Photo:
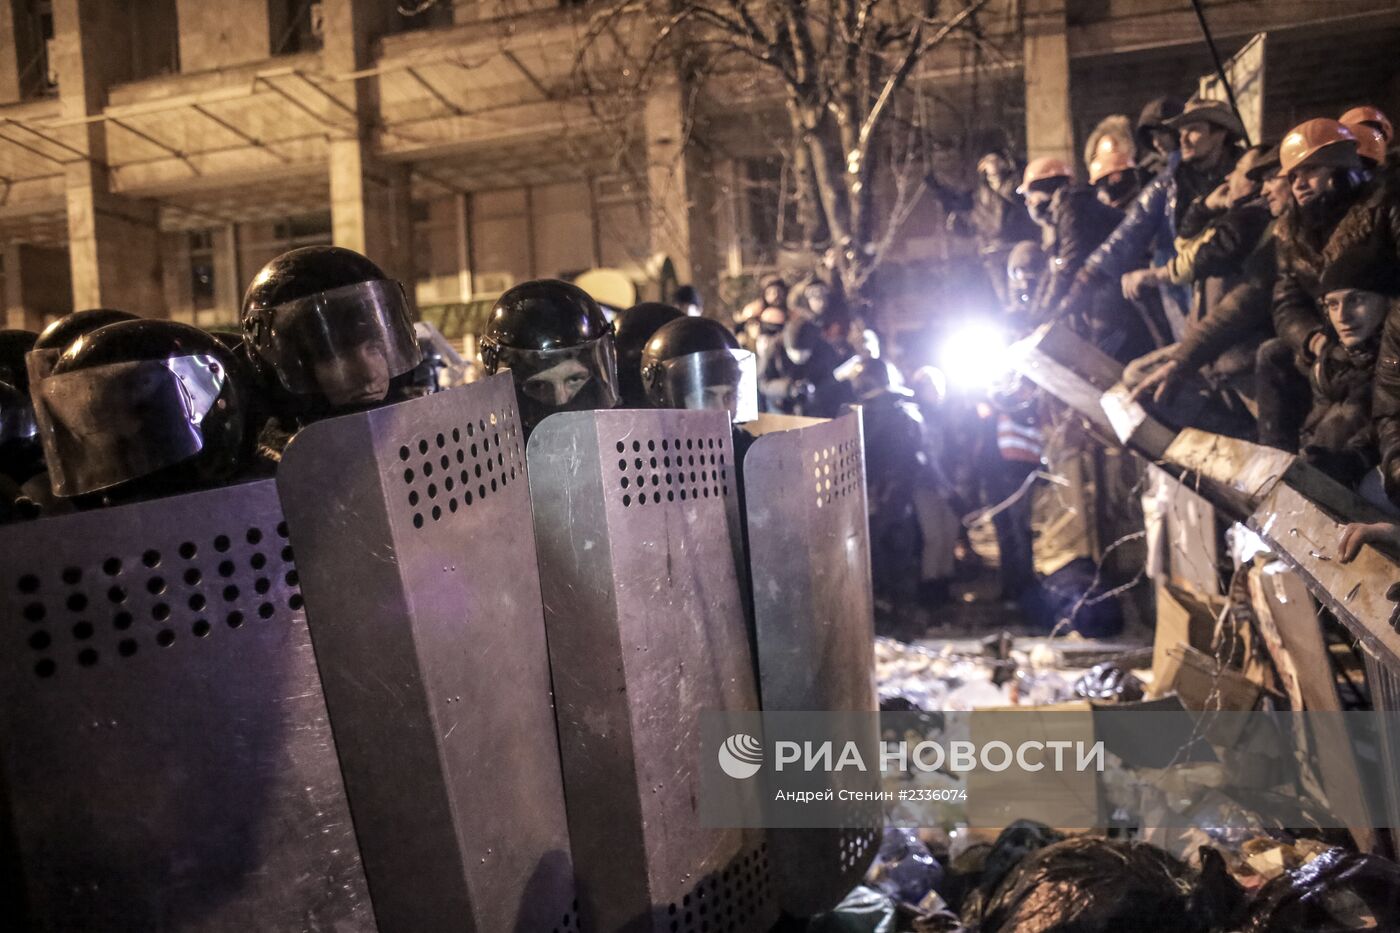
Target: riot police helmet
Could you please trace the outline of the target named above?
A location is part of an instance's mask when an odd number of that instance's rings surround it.
[[[646,393],[642,383],[641,362],[644,348],[653,335],[663,326],[682,317],[682,312],[670,305],[654,302],[644,302],[619,313],[614,320],[619,388],[622,406],[630,408],[642,408],[647,406]]]
[[[13,329],[0,330],[0,380],[27,394],[28,390],[28,378],[25,357],[34,347],[38,335],[32,331]]]
[[[370,407],[400,398],[409,376],[422,358],[404,288],[364,255],[335,246],[313,246],[291,250],[269,261],[252,280],[243,298],[242,325],[248,357],[277,405],[290,414],[305,418]]]
[[[641,361],[641,373],[649,402],[656,408],[708,409],[727,410],[736,424],[751,421],[757,417],[757,379],[754,353],[741,349],[733,334],[720,323],[707,318],[682,317],[660,327],[646,344]]]
[[[139,319],[136,315],[121,310],[105,308],[95,308],[70,313],[50,323],[38,336],[31,351],[26,355],[26,366],[27,380],[32,386],[48,374],[53,365],[64,351],[79,338],[109,324]],[[43,411],[36,412],[42,434],[43,426]]]
[[[110,498],[161,494],[217,484],[235,477],[246,460],[248,389],[246,371],[237,358],[214,337],[196,328],[171,321],[137,320],[113,323],[81,336],[61,354],[50,373],[32,387],[35,406],[42,409],[41,438],[54,495],[67,498],[99,493]]]
[[[509,368],[514,380],[523,428],[528,432],[546,416],[555,412],[609,409],[618,403],[616,350],[613,330],[596,301],[580,288],[560,280],[535,280],[512,287],[497,299],[479,341],[483,368],[488,375]]]
[[[70,313],[50,323],[38,336],[32,348],[36,351],[43,350],[55,350],[61,352],[78,338],[108,324],[139,319],[136,315],[121,310],[105,308],[95,308]]]
[[[22,390],[9,381],[0,379],[0,474],[20,483],[42,470],[42,452],[32,402],[27,391]]]

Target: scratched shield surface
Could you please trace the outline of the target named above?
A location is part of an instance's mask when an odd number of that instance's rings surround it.
[[[828,422],[763,416],[751,428],[758,436],[742,460],[761,703],[764,711],[877,711],[874,681],[873,604],[861,417],[858,411]],[[774,885],[782,908],[802,917],[831,908],[861,879],[878,846],[882,816],[879,806],[852,805],[850,824],[842,829],[771,830],[768,837],[775,864]],[[852,790],[878,790],[878,775],[872,772],[860,787],[843,778]],[[872,719],[871,734],[861,737],[872,751],[879,747]]]
[[[577,859],[583,917],[597,931],[768,931],[778,914],[769,883],[770,857],[761,831],[701,828],[698,817],[700,713],[707,710],[757,709],[753,667],[730,536],[737,492],[729,422],[723,412],[616,410],[559,414],[543,420],[529,440],[530,479],[571,832]]]
[[[578,928],[523,445],[511,377],[504,373],[462,388],[311,425],[289,444],[277,480],[298,556],[309,624],[377,915],[392,929],[564,933]]]
[[[273,482],[267,481],[15,525],[0,531],[0,610],[9,642],[0,662],[3,800],[5,929],[15,930],[374,930],[375,923],[307,628],[292,551]]]

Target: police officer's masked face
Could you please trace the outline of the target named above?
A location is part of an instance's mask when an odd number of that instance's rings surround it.
[[[648,400],[654,407],[695,410],[723,410],[729,412],[732,423],[743,423],[757,419],[757,374],[754,354],[744,350],[714,350],[682,355],[666,361],[649,364],[642,376],[647,387]]]
[[[492,347],[495,371],[509,368],[515,383],[522,422],[527,432],[547,416],[556,412],[610,409],[618,404],[616,352],[613,337],[609,334],[578,346],[544,350]]]

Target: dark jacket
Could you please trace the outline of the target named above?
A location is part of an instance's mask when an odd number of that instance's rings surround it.
[[[799,364],[793,362],[784,349],[780,337],[759,380],[759,389],[771,412],[811,417],[832,418],[837,416],[842,405],[850,400],[849,386],[835,378],[835,368],[845,361],[824,341],[819,342],[806,362]]]
[[[1351,351],[1332,343],[1315,361],[1310,374],[1313,402],[1300,436],[1302,454],[1305,459],[1344,485],[1354,486],[1378,461],[1377,435],[1372,423],[1372,387],[1379,341],[1374,339],[1369,345]]]
[[[1336,222],[1311,229],[1302,226],[1296,211],[1284,216],[1276,226],[1278,273],[1273,299],[1273,317],[1276,331],[1305,362],[1312,362],[1306,347],[1313,335],[1329,329],[1321,310],[1321,278],[1329,264],[1342,261],[1355,265],[1363,263],[1374,268],[1391,268],[1400,283],[1400,202],[1388,186],[1374,183],[1363,188]]]
[[[1255,353],[1260,343],[1274,335],[1271,313],[1271,302],[1276,269],[1275,242],[1273,236],[1266,236],[1246,261],[1244,276],[1201,318],[1193,322],[1172,354],[1185,368],[1196,370],[1208,367],[1214,374],[1227,377],[1253,371]]]
[[[1196,296],[1189,328],[1172,356],[1194,370],[1208,365],[1221,376],[1252,372],[1254,356],[1259,344],[1273,335],[1269,306],[1276,272],[1276,255],[1269,211],[1262,199],[1252,199],[1217,216],[1192,241],[1180,243],[1181,249],[1169,265],[1174,282],[1196,282]]]
[[[975,237],[980,253],[1007,251],[1017,243],[1026,240],[1039,241],[1039,231],[1029,216],[1022,198],[1013,192],[1002,194],[991,187],[980,178],[977,185],[960,208],[949,211],[949,229],[956,235]]]
[[[1086,263],[1086,272],[1097,277],[1116,280],[1126,273],[1142,267],[1150,256],[1152,265],[1163,265],[1174,253],[1174,238],[1182,234],[1181,225],[1186,218],[1187,209],[1196,198],[1207,194],[1221,183],[1237,161],[1238,153],[1232,150],[1215,172],[1207,174],[1180,160],[1179,154],[1174,153],[1166,170],[1159,173],[1137,198],[1121,225],[1107,238]]]
[[[923,476],[926,465],[924,423],[920,409],[908,396],[894,392],[883,392],[860,401],[863,411],[863,433],[870,512],[901,512],[912,508],[912,492]]]
[[[1123,218],[1123,212],[1100,202],[1093,188],[1072,185],[1056,192],[1051,208],[1053,235],[1047,254],[1049,263],[1047,271],[1039,286],[1033,303],[1037,316],[1044,317],[1054,313],[1068,293],[1075,277],[1088,259],[1113,232]]]

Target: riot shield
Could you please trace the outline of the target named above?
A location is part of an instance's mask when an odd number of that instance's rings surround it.
[[[760,695],[764,711],[875,711],[873,602],[861,418],[858,411],[830,421],[764,415],[747,427],[756,437],[742,463]],[[774,883],[781,907],[792,915],[807,916],[831,908],[861,880],[878,847],[883,818],[879,805],[852,805],[850,825],[842,829],[774,830],[768,834],[775,867]],[[872,716],[871,734],[863,736],[865,748],[879,749]],[[878,790],[878,774],[870,774],[861,790]]]
[[[730,425],[725,412],[616,410],[557,414],[542,421],[529,440],[530,482],[571,834],[577,859],[583,919],[597,933],[717,929],[767,932],[777,917],[768,881],[769,861],[761,832],[700,827],[697,812],[701,712],[757,709],[753,669],[729,531],[738,518]]]
[[[298,433],[284,454],[277,481],[297,550],[309,624],[369,882],[380,922],[391,929],[562,933],[577,930],[570,856],[521,433],[511,377],[504,373],[472,385],[311,425]]]
[[[0,845],[5,872],[7,930],[374,930],[375,923],[302,608],[295,567],[274,485],[270,480],[138,504],[40,520],[0,530],[0,614],[12,634],[0,665],[4,808]]]

